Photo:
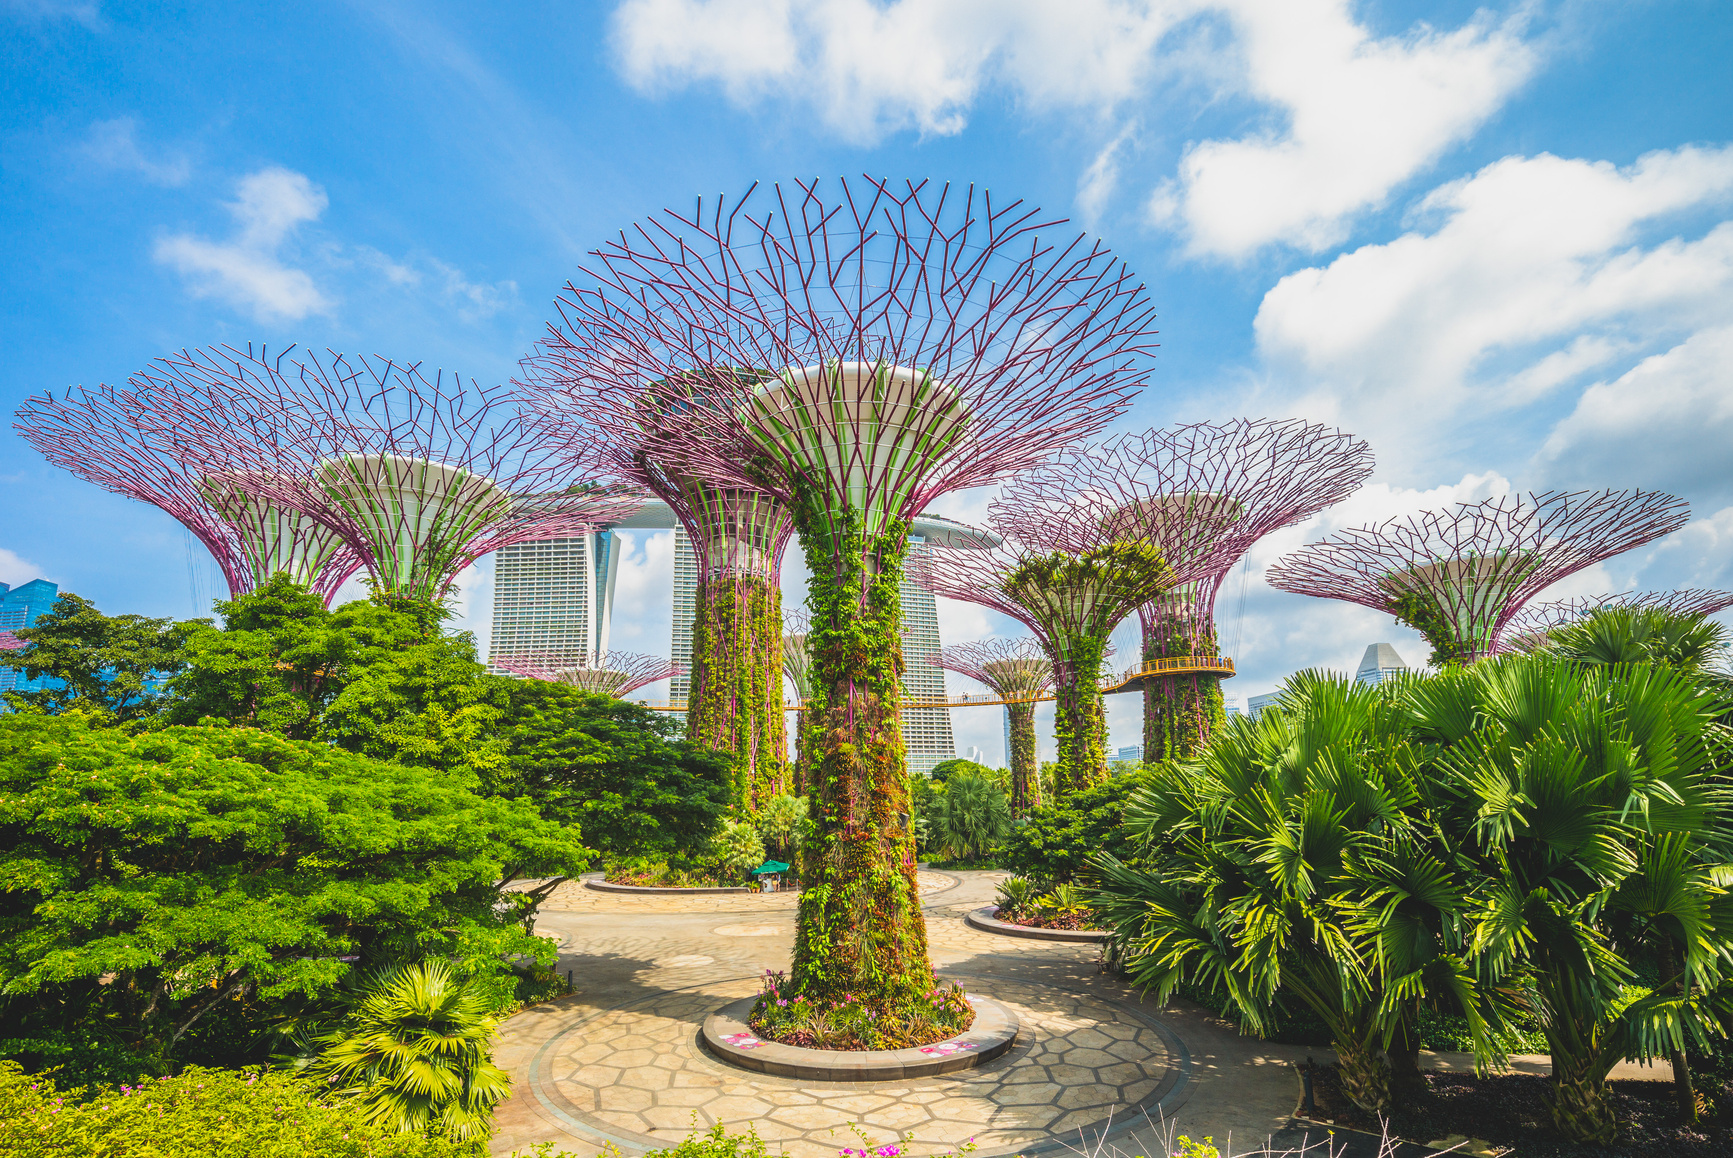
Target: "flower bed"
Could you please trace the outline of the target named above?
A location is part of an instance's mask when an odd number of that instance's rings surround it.
[[[1030,910],[1009,910],[1001,906],[995,913],[996,920],[1025,927],[1073,931],[1094,930],[1093,917],[1089,911],[1069,912]]]
[[[995,920],[1024,927],[1068,931],[1092,931],[1098,928],[1094,915],[1085,900],[1083,891],[1074,885],[1064,882],[1044,889],[1039,882],[1020,876],[1012,876],[1001,883],[998,891]]]
[[[936,1044],[969,1030],[976,1016],[961,987],[940,985],[929,994],[927,1002],[907,1010],[875,1010],[849,993],[837,1002],[821,1003],[787,992],[791,986],[783,973],[767,971],[760,995],[747,1020],[752,1030],[763,1039],[800,1048],[856,1051],[901,1049]]]

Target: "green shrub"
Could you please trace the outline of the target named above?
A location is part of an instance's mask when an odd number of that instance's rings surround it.
[[[977,861],[987,858],[994,846],[1011,834],[1011,817],[1005,793],[989,779],[968,771],[955,771],[945,783],[942,790],[934,793],[929,804],[927,841],[930,853],[961,861]]]
[[[1113,778],[1084,790],[1067,794],[1054,803],[1038,809],[1015,828],[996,853],[1001,865],[1033,880],[1064,884],[1074,881],[1090,855],[1103,851],[1123,861],[1136,858],[1142,847],[1125,828],[1124,815],[1129,797],[1149,780],[1146,771]]]
[[[744,821],[729,820],[724,822],[722,829],[711,841],[710,856],[730,876],[741,878],[765,862],[765,850],[762,838],[754,825]]]
[[[189,1068],[177,1077],[149,1080],[137,1085],[59,1088],[50,1077],[25,1075],[16,1063],[0,1061],[0,1153],[12,1158],[64,1158],[87,1155],[122,1158],[473,1158],[473,1146],[415,1134],[396,1134],[357,1122],[351,1108],[337,1103],[311,1083],[283,1073]]]

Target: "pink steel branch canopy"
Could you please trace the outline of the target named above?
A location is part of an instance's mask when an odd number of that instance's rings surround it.
[[[597,428],[630,445],[647,430],[679,432],[667,449],[681,460],[674,468],[718,484],[770,490],[786,501],[815,498],[836,528],[846,511],[857,513],[869,537],[922,510],[940,494],[1008,477],[1112,420],[1146,379],[1154,313],[1141,284],[1107,251],[1019,201],[999,202],[984,191],[923,182],[900,185],[869,179],[779,186],[643,221],[600,249],[559,300],[561,319],[525,366],[525,385],[549,408],[582,414]]]
[[[1392,519],[1378,525],[1347,530],[1286,555],[1266,573],[1269,585],[1285,591],[1345,600],[1393,614],[1400,605],[1418,600],[1428,615],[1454,636],[1458,659],[1474,659],[1490,653],[1513,616],[1535,595],[1563,577],[1676,530],[1689,519],[1686,501],[1660,492],[1604,490],[1510,495]]]
[[[1039,643],[1032,637],[1025,636],[1012,639],[997,638],[950,645],[931,655],[930,660],[934,665],[966,676],[982,684],[1006,699],[1034,699],[1052,690],[1054,684],[1052,663]]]
[[[336,532],[364,560],[380,590],[420,598],[441,599],[460,570],[477,557],[512,543],[581,534],[631,513],[642,500],[637,491],[583,476],[579,459],[551,443],[535,414],[525,414],[510,387],[485,388],[439,370],[426,375],[419,364],[361,357],[214,347],[161,360],[144,376],[148,389],[168,403],[155,409],[155,436],[198,471],[272,504],[304,512]]]
[[[257,496],[236,484],[240,476],[231,462],[217,458],[193,464],[177,453],[175,427],[187,401],[179,391],[157,389],[153,370],[129,378],[126,388],[103,385],[32,398],[17,412],[16,428],[47,460],[105,489],[156,506],[181,523],[204,544],[221,569],[232,597],[249,592],[282,570],[329,601],[344,580],[361,566],[361,556],[336,533],[291,507]]]
[[[1174,614],[1173,599],[1184,600],[1184,625],[1194,634],[1212,632],[1214,603],[1223,579],[1254,544],[1270,532],[1302,520],[1352,494],[1373,471],[1373,456],[1367,442],[1326,426],[1302,421],[1239,420],[1220,424],[1201,423],[1120,436],[1100,444],[1065,448],[1050,463],[1010,480],[994,507],[995,517],[1024,538],[1048,534],[1062,542],[1077,534],[1094,543],[1106,527],[1114,538],[1146,542],[1158,547],[1177,577],[1175,594],[1140,607],[1146,631],[1154,630],[1156,617]]]
[[[573,686],[583,690],[616,697],[623,697],[644,686],[685,673],[685,668],[660,657],[610,650],[594,664],[573,663],[569,658],[552,653],[530,652],[498,657],[491,661],[493,666],[523,677]]]

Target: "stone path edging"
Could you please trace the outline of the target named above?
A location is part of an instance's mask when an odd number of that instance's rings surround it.
[[[1107,941],[1112,934],[1103,930],[1063,930],[1019,925],[994,919],[998,907],[990,905],[967,913],[964,918],[967,924],[982,931],[1007,936],[1038,940],[1083,943],[1099,943]]]
[[[881,1081],[919,1078],[950,1073],[984,1064],[1012,1049],[1021,1025],[1015,1013],[997,1001],[978,995],[968,998],[977,1013],[969,1030],[936,1046],[889,1050],[826,1050],[806,1048],[757,1039],[746,1020],[757,998],[745,998],[728,1004],[705,1020],[701,1033],[705,1047],[722,1060],[746,1070],[798,1079],[837,1082]],[[744,1036],[753,1044],[738,1044],[728,1039]],[[935,1053],[931,1051],[956,1043],[951,1052]]]
[[[757,892],[745,886],[703,887],[636,886],[610,882],[600,878],[599,873],[597,877],[583,877],[583,884],[590,889],[603,892],[648,895],[707,895]]]

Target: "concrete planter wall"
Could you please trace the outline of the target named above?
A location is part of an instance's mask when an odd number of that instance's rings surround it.
[[[996,919],[997,906],[987,906],[967,913],[965,917],[966,923],[972,927],[987,932],[1008,936],[1039,940],[1082,943],[1099,943],[1107,941],[1112,934],[1104,930],[1060,930],[1018,925]]]
[[[977,1011],[970,1031],[932,1046],[880,1051],[860,1051],[808,1049],[759,1039],[746,1022],[756,998],[747,998],[729,1004],[706,1019],[701,1033],[706,1047],[718,1057],[732,1065],[757,1072],[807,1080],[849,1082],[897,1080],[943,1074],[976,1067],[1004,1054],[1014,1045],[1020,1026],[1016,1013],[990,998],[971,995],[968,999]]]

